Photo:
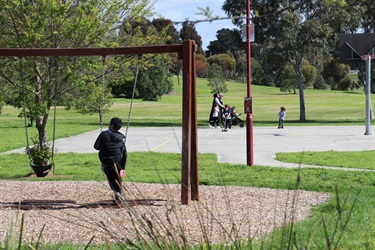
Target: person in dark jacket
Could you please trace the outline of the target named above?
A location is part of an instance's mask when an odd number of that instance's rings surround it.
[[[120,118],[115,117],[111,119],[109,125],[109,129],[100,133],[94,144],[95,149],[99,150],[99,158],[102,165],[102,169],[106,176],[108,180],[110,187],[114,192],[117,200],[123,201],[124,197],[122,190],[122,178],[126,176],[125,170],[127,158],[127,152],[126,147],[124,142],[125,136],[119,131],[122,126],[122,122]]]

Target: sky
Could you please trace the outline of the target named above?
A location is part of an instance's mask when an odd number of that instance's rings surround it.
[[[206,9],[207,5],[212,12],[213,16],[226,17],[226,15],[221,8],[225,0],[156,0],[153,11],[157,13],[155,17],[161,17],[172,20],[174,22],[182,22],[187,19],[190,21],[203,20],[207,17],[200,15],[196,15],[197,12],[201,12],[198,7]],[[210,41],[218,40],[216,38],[217,31],[223,28],[227,28],[232,29],[236,27],[232,23],[231,19],[226,19],[224,20],[218,20],[210,22],[200,22],[195,25],[195,27],[198,33],[202,38],[203,50],[206,50]],[[180,31],[182,25],[175,25],[176,29]]]

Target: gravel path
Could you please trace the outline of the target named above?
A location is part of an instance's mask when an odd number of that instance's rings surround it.
[[[275,190],[262,188],[240,187],[200,186],[201,202],[193,202],[188,206],[180,204],[180,185],[172,185],[133,183],[125,183],[126,195],[126,203],[120,206],[112,204],[112,193],[106,182],[82,181],[0,181],[0,240],[5,238],[6,233],[11,227],[11,221],[15,222],[16,235],[19,233],[22,214],[24,214],[24,224],[23,239],[27,242],[35,242],[44,225],[43,242],[57,243],[66,242],[87,244],[93,237],[93,244],[111,241],[135,240],[141,237],[148,240],[151,236],[148,232],[154,232],[164,239],[171,239],[180,242],[179,232],[183,232],[189,243],[195,243],[203,241],[203,237],[207,236],[211,242],[221,242],[230,241],[237,238],[259,237],[265,233],[270,232],[275,228],[292,219],[300,220],[309,215],[312,206],[326,201],[330,198],[328,194],[300,191]]]

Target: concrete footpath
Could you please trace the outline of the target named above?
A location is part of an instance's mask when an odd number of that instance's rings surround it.
[[[299,167],[299,164],[284,163],[275,160],[275,153],[281,152],[324,151],[332,150],[339,151],[350,151],[371,150],[375,150],[375,139],[374,135],[375,131],[371,131],[373,135],[364,135],[365,131],[365,126],[313,126],[289,127],[287,126],[283,129],[278,129],[276,127],[254,127],[254,165],[272,166],[279,167]],[[198,153],[217,153],[219,162],[226,162],[234,164],[246,164],[247,160],[246,147],[246,128],[242,128],[235,126],[227,132],[221,132],[221,129],[212,129],[207,126],[198,128]],[[129,127],[127,139],[126,143],[128,152],[143,151],[168,152],[181,152],[182,135],[182,131],[181,127],[148,127],[144,128],[136,127]],[[70,137],[56,140],[55,145],[58,152],[69,152],[86,153],[97,152],[93,147],[94,142],[100,132],[100,129]],[[18,149],[6,153],[15,152],[22,153],[24,149]],[[308,165],[302,164],[301,167],[313,167]],[[121,130],[125,134],[125,129]]]

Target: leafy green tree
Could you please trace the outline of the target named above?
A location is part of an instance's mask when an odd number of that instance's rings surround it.
[[[217,64],[221,66],[222,70],[223,71],[226,78],[227,79],[231,79],[233,73],[236,67],[236,62],[234,58],[230,54],[226,53],[224,54],[217,54],[210,57],[207,60],[210,65],[215,64]]]
[[[292,64],[296,74],[299,92],[300,108],[300,121],[306,121],[306,116],[304,94],[304,85],[302,71],[303,61],[306,59],[314,63],[313,65],[317,67],[316,63],[321,61],[315,59],[323,57],[332,51],[332,46],[333,30],[330,26],[326,9],[326,4],[330,4],[335,1],[299,1],[277,0],[265,1],[255,0],[251,2],[253,19],[256,28],[255,33],[257,45],[251,46],[256,48],[255,53],[251,53],[258,59],[264,70],[265,76],[273,78],[265,82],[274,81],[277,87],[282,85],[278,82],[284,66],[288,63]],[[246,0],[225,0],[223,7],[224,11],[231,16],[241,16],[245,12]],[[239,25],[244,21],[238,18]],[[321,21],[324,15],[328,19]]]
[[[308,51],[317,51],[318,46],[321,54],[323,52],[328,52],[328,49],[325,38],[331,31],[328,25],[320,23],[318,20],[312,19],[302,20],[302,14],[297,12],[292,13],[288,12],[284,12],[281,16],[280,28],[281,32],[279,34],[282,40],[279,44],[280,48],[285,52],[285,59],[292,64],[296,72],[299,92],[300,110],[300,121],[306,121],[306,117],[304,95],[304,91],[305,85],[303,81],[303,76],[302,69],[304,60],[308,55]]]
[[[252,21],[255,25],[255,41],[251,46],[252,60],[258,60],[254,65],[252,62],[252,68],[257,65],[257,70],[252,70],[252,77],[255,84],[270,86],[276,86],[281,87],[280,79],[282,70],[287,62],[284,57],[283,51],[277,47],[279,41],[278,36],[279,28],[279,15],[286,9],[283,7],[286,1],[273,0],[267,1],[253,0],[255,1],[251,1],[251,9]],[[223,5],[223,9],[230,17],[238,17],[233,19],[240,30],[245,20],[242,18],[246,10],[246,0],[226,0]],[[237,56],[236,59],[238,63]]]
[[[164,54],[159,56],[147,55],[143,55],[140,61],[137,59],[133,60],[125,57],[121,57],[121,63],[125,69],[130,68],[127,70],[117,69],[113,76],[111,84],[114,88],[113,89],[125,91],[121,93],[115,93],[118,95],[131,96],[133,91],[133,85],[135,81],[137,81],[135,97],[145,100],[151,100],[155,101],[161,98],[162,95],[169,92],[172,88],[169,71],[170,70],[178,75],[181,66],[180,62],[175,57]],[[171,23],[163,19],[153,23],[145,17],[125,19],[121,26],[118,38],[119,43],[124,46],[130,42],[135,42],[138,44],[157,45],[164,44],[169,41],[170,37],[165,33]],[[135,79],[136,69],[139,62],[140,66],[138,79]],[[177,63],[172,65],[170,59]],[[162,25],[168,25],[164,27],[164,29]]]
[[[296,94],[296,90],[298,87],[297,79],[297,75],[294,69],[292,64],[288,63],[284,68],[281,75],[281,91],[286,91],[291,92],[292,89],[295,95]],[[304,86],[304,88],[309,88],[307,87],[312,86],[316,79],[316,68],[310,64],[307,60],[304,60],[302,67],[302,74]]]
[[[67,101],[66,108],[67,109],[73,108],[77,109],[79,113],[86,114],[97,114],[100,116],[102,112],[108,112],[110,107],[113,103],[112,98],[111,91],[108,86],[104,86],[104,91],[101,84],[91,81],[77,88],[75,92],[65,96],[65,100]],[[83,96],[86,96],[86,98],[79,98]]]
[[[284,92],[289,91],[287,92],[291,92],[292,89],[293,91],[293,93],[296,94],[297,82],[296,80],[297,76],[295,71],[292,65],[291,64],[287,64],[284,68],[281,75],[281,85],[280,90]]]
[[[157,62],[156,64],[151,63],[147,68],[143,68],[139,73],[139,76],[137,80],[137,93],[143,100],[152,101],[156,101],[161,98],[162,95],[168,93],[173,90],[173,85],[169,76],[168,70],[167,66],[168,62],[167,58],[159,55],[154,57],[162,57],[159,59],[151,58]]]
[[[158,32],[164,36],[165,44],[179,44],[180,42],[179,37],[179,33],[175,27],[173,23],[170,19],[158,18],[157,19],[153,19],[152,22],[153,26],[156,28],[157,32]]]
[[[228,91],[224,73],[223,74],[222,68],[219,64],[215,63],[214,63],[209,66],[208,75],[208,86],[211,90],[211,93],[224,93]]]
[[[116,38],[117,43],[121,46],[130,46],[136,44],[137,46],[146,45],[157,45],[164,44],[168,41],[169,37],[165,35],[164,30],[160,32],[158,30],[160,26],[155,27],[150,20],[143,16],[138,16],[134,17],[130,16],[123,20],[119,28],[118,36]]]
[[[0,95],[0,116],[1,116],[3,109],[4,106],[9,103],[12,98],[12,95],[14,95],[12,91],[12,86],[8,85],[4,80],[0,78],[0,90],[1,88]]]
[[[246,82],[247,70],[247,56],[245,51],[243,50],[239,50],[235,52],[236,64],[237,79],[238,77],[239,81],[241,81],[245,83]],[[259,67],[257,70],[253,70],[256,63],[257,63],[256,61],[254,65],[254,58],[251,62],[252,70],[256,72],[258,72]],[[252,74],[252,80],[254,83],[254,74]]]
[[[351,89],[355,86],[354,82],[350,80],[349,76],[349,72],[350,68],[349,65],[339,63],[337,59],[333,59],[329,62],[328,62],[324,65],[324,69],[322,73],[323,76],[327,84],[330,85],[332,90],[347,90]]]
[[[83,48],[113,45],[110,35],[114,33],[122,19],[128,16],[136,17],[147,14],[146,6],[148,1],[139,2],[135,0],[109,0],[105,1],[95,0],[69,1],[41,0],[27,1],[15,0],[11,1],[5,0],[0,0],[0,24],[2,28],[0,36],[0,47],[17,48]],[[67,94],[76,91],[77,87],[92,81],[98,77],[91,72],[100,72],[100,61],[95,58],[73,57],[28,57],[26,58],[0,58],[0,76],[16,89],[19,94],[25,95],[27,102],[27,108],[35,121],[38,132],[38,140],[41,148],[45,147],[47,142],[46,126],[54,101],[58,101]],[[14,98],[19,101],[13,105],[20,107],[22,98]]]
[[[308,60],[304,60],[302,66],[302,72],[303,78],[304,88],[308,88],[312,86],[316,80],[317,76],[317,70]]]
[[[0,117],[2,114],[3,108],[5,104],[4,98],[5,100],[4,94],[0,93]]]
[[[224,28],[220,30],[218,30],[216,36],[217,40],[211,41],[207,47],[206,54],[207,57],[217,54],[223,54],[228,52],[229,50],[234,56],[237,51],[238,51],[242,49],[243,51],[244,47],[244,43],[242,41],[241,35],[239,31],[235,29],[232,29]]]
[[[153,25],[161,36],[163,36],[165,41],[165,44],[179,44],[180,42],[179,33],[170,19],[159,18],[157,19],[153,19],[152,22]],[[182,61],[178,59],[178,55],[176,54],[170,54],[170,59],[168,65],[169,71],[176,75],[178,82],[178,86],[180,83],[180,73],[182,69]]]

